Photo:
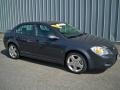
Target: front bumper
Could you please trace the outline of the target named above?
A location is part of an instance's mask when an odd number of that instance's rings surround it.
[[[94,60],[94,68],[97,69],[106,69],[110,67],[115,64],[115,63],[117,60],[117,55],[113,55],[115,56],[110,57],[112,56],[108,56],[107,58],[101,58]]]
[[[116,48],[112,51],[114,53],[112,55],[102,56],[102,57],[98,55],[97,55],[91,51],[89,51],[90,55],[90,59],[89,57],[90,61],[89,69],[105,69],[109,68],[114,65],[117,60],[118,54],[118,52]]]

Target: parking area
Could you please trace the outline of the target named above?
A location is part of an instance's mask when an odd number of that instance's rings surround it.
[[[119,58],[114,66],[104,72],[96,71],[91,71],[81,74],[74,74],[69,72],[65,70],[63,66],[46,62],[44,62],[28,58],[22,57],[22,58],[17,60],[13,60],[9,58],[3,44],[2,39],[1,41],[2,36],[0,34],[0,90],[120,90],[120,58]],[[120,51],[120,47],[119,45],[117,46]]]

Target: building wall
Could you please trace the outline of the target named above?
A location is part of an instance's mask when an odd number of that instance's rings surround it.
[[[97,36],[105,38],[109,40],[116,41],[120,41],[120,0],[0,0],[0,32],[4,32],[8,29],[9,29],[13,27],[19,23],[27,21],[49,21],[53,20],[58,21],[64,21],[70,24],[75,26],[75,27],[80,29],[83,32],[89,33]]]

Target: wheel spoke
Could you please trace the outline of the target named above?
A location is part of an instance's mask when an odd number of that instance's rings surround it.
[[[82,68],[83,68],[83,65],[78,62],[76,65],[77,67]]]
[[[74,69],[72,70],[77,71],[77,67],[74,63],[73,68]]]
[[[9,51],[12,51],[12,48],[9,48]]]
[[[68,64],[69,66],[73,66],[74,64],[74,62],[69,62]]]
[[[13,55],[16,56],[17,55],[15,51],[13,51]]]
[[[73,55],[69,58],[73,61],[75,60],[75,57]]]
[[[16,47],[15,47],[11,45],[9,48],[9,52],[10,56],[14,58],[15,57],[17,56],[17,51]]]
[[[68,59],[67,64],[70,70],[76,72],[78,72],[82,70],[84,66],[83,63],[83,62],[81,57],[77,55],[71,55]]]
[[[77,57],[76,61],[81,61],[81,58],[79,57]]]
[[[14,48],[14,46],[9,47],[13,50]]]

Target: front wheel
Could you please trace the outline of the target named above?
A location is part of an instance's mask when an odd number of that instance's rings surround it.
[[[85,59],[81,54],[77,53],[71,53],[67,55],[66,60],[66,66],[68,70],[72,72],[77,74],[80,73],[85,72],[87,68],[87,64]]]
[[[19,52],[17,48],[14,44],[10,44],[8,48],[8,52],[10,57],[14,59],[15,59],[19,58]]]

